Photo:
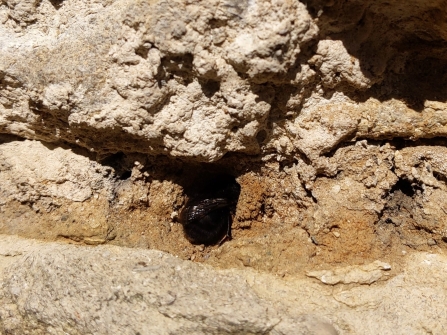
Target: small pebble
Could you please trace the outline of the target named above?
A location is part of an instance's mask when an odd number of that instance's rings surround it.
[[[435,240],[431,238],[429,239],[428,239],[427,243],[429,246],[433,246],[437,244]]]
[[[333,232],[333,235],[338,238],[340,237],[340,233],[338,232]]]

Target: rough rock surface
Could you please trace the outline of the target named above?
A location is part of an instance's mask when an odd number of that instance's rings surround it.
[[[2,307],[0,314],[0,330],[6,334],[60,334],[66,332],[73,334],[119,334],[181,334],[288,334],[287,329],[294,328],[293,334],[336,334],[335,328],[322,318],[309,315],[295,315],[287,313],[258,296],[255,289],[246,283],[246,279],[237,272],[217,272],[209,268],[182,261],[160,251],[147,251],[108,247],[89,248],[64,245],[48,244],[41,248],[38,243],[2,236],[0,260],[1,282],[0,300]],[[15,257],[11,266],[4,268],[6,257]]]
[[[275,309],[265,312],[265,322],[252,324],[261,333],[291,333],[293,322],[274,322],[286,307],[286,316],[305,326],[325,316],[341,334],[444,333],[447,322],[444,308],[432,307],[446,297],[443,278],[434,271],[430,278],[421,264],[434,262],[441,269],[447,247],[447,6],[445,0],[363,0],[344,1],[301,0],[4,0],[0,2],[0,233],[89,245],[108,244],[162,250],[186,260],[228,269],[229,280],[257,307],[255,318],[274,300]],[[193,246],[183,236],[178,213],[208,174],[231,174],[242,188],[232,221],[232,238],[220,246]],[[86,264],[102,264],[101,256],[81,248],[36,245],[33,256],[24,261],[31,268],[14,268],[24,275],[4,279],[2,299],[13,307],[5,315],[13,315],[1,326],[23,334],[21,324],[35,331],[59,333],[46,326],[48,315],[35,309],[30,300],[14,295],[14,279],[23,284],[44,269],[27,263],[31,259],[54,266],[57,257],[45,248],[62,248],[87,274]],[[256,278],[272,278],[272,274],[287,280],[273,293],[252,283],[235,285],[255,270],[260,272]],[[205,333],[215,326],[187,321],[187,315],[179,325],[164,315],[163,323]],[[225,331],[237,332],[245,325],[242,314],[236,314],[235,324],[230,319],[218,319]],[[82,334],[86,329],[71,318],[60,314],[65,332]],[[113,289],[99,287],[90,298],[115,297]],[[223,275],[191,263],[191,271],[209,271],[210,277]],[[322,308],[301,308],[303,301],[322,300],[313,304]],[[386,311],[400,303],[402,310],[387,316]],[[298,284],[318,288],[307,295]],[[317,292],[325,282],[332,285],[325,294]],[[86,286],[73,279],[74,293]],[[407,289],[416,292],[414,299],[403,298]],[[137,280],[132,288],[137,296],[141,287]],[[191,316],[195,320],[208,316],[200,313]],[[296,279],[307,274],[318,279]],[[158,307],[149,309],[160,318]],[[342,285],[349,293],[336,289]]]
[[[26,141],[24,142],[13,142],[5,144],[0,148],[0,164],[2,191],[0,195],[0,203],[4,204],[9,201],[14,200],[23,203],[35,204],[42,198],[52,199],[47,201],[51,206],[51,200],[64,199],[75,202],[83,202],[92,197],[94,192],[105,192],[110,198],[112,191],[111,178],[106,178],[111,176],[112,170],[102,166],[98,163],[87,158],[73,153],[69,150],[34,141]]]
[[[413,0],[405,3],[381,1],[354,1],[348,5],[335,1],[329,3],[310,0],[306,3],[282,0],[234,1],[71,1],[5,1],[2,6],[0,74],[1,102],[0,131],[49,142],[65,141],[82,146],[102,156],[118,152],[135,152],[171,155],[193,160],[216,161],[229,152],[276,154],[282,159],[304,153],[312,162],[347,138],[381,139],[390,137],[427,138],[446,135],[445,94],[440,88],[445,84],[445,54],[443,46],[446,11],[443,0],[427,2]]]
[[[110,226],[106,220],[108,204],[114,197],[113,169],[104,166],[82,155],[78,155],[69,149],[27,140],[5,143],[0,146],[0,213],[2,217],[0,221],[0,231],[26,236],[56,239],[62,237],[84,242],[90,244],[102,243],[112,238]],[[63,207],[63,212],[57,218],[56,225],[51,219]]]
[[[447,269],[447,256],[425,253],[415,253],[409,256],[403,268],[385,282],[369,281],[370,286],[362,287],[364,267],[349,270],[360,274],[351,274],[351,285],[339,285],[335,288],[301,277],[284,280],[251,271],[229,270],[223,271],[181,260],[160,251],[133,249],[109,246],[86,247],[37,242],[0,234],[0,332],[7,334],[107,334],[111,333],[130,334],[307,334],[311,335],[360,334],[399,334],[420,333],[443,334],[447,330],[444,321],[446,312],[447,286],[442,279]],[[379,261],[369,268],[380,266]]]

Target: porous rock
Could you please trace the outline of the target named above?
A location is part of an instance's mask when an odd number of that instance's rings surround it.
[[[392,268],[389,264],[378,261],[373,262],[373,263],[361,266],[343,268],[335,269],[334,271],[330,270],[311,271],[305,275],[318,279],[325,284],[334,285],[339,283],[346,284],[356,283],[359,284],[372,284],[388,274],[384,271],[388,271]]]
[[[258,295],[245,281],[243,276],[236,272],[217,272],[210,268],[183,261],[160,251],[147,251],[106,246],[92,249],[58,244],[43,244],[1,236],[0,270],[1,276],[0,300],[2,307],[0,311],[0,332],[8,334],[59,334],[63,333],[78,334],[94,333],[99,334],[119,333],[134,334],[178,334],[182,333],[205,334],[286,334],[287,329],[293,329],[292,334],[337,334],[336,330],[325,318],[311,315],[285,315],[278,304],[273,305]]]
[[[2,186],[0,190],[0,204],[13,200],[33,205],[43,198],[47,198],[48,206],[52,206],[52,200],[57,201],[61,199],[76,202],[86,201],[96,193],[103,193],[111,198],[112,187],[112,170],[83,156],[75,154],[71,150],[44,144],[36,141],[25,141],[2,144],[0,151],[0,182]]]
[[[163,326],[175,333],[312,333],[346,334],[445,333],[444,259],[447,237],[446,154],[447,8],[444,0],[422,1],[223,0],[119,0],[115,1],[79,0],[5,0],[0,3],[0,233],[85,244],[106,243],[163,250],[182,258],[230,269],[223,273],[182,261],[156,251],[134,251],[105,246],[94,249],[27,242],[31,249],[10,249],[1,260],[12,265],[3,271],[0,317],[2,333],[108,333],[107,324],[122,334],[133,324],[155,334]],[[219,247],[190,246],[176,220],[188,195],[184,191],[208,172],[232,174],[242,188],[233,221],[232,238]],[[311,279],[296,279],[306,273],[323,274],[339,274],[336,287],[328,287]],[[376,259],[391,265],[388,277],[379,269],[367,270]],[[200,284],[212,288],[205,292],[189,286],[196,274],[203,274]],[[35,283],[46,299],[42,300],[28,283]],[[149,283],[141,278],[149,273],[160,278]],[[40,281],[40,275],[55,282],[52,288]],[[207,276],[229,282],[211,285]],[[235,303],[230,288],[246,303]],[[292,280],[288,283],[274,280],[272,274]],[[161,268],[147,268],[149,258]],[[147,312],[156,321],[147,325]],[[414,250],[429,252],[412,255]]]
[[[300,152],[305,153],[312,162],[347,138],[355,136],[374,139],[389,137],[427,138],[446,135],[443,93],[439,90],[445,77],[434,78],[445,62],[443,48],[427,48],[423,46],[445,38],[443,29],[445,10],[439,1],[428,4],[415,1],[403,6],[397,2],[392,4],[353,2],[346,8],[339,2],[299,1],[127,1],[104,2],[71,0],[62,2],[38,1],[6,1],[2,8],[0,73],[2,90],[1,97],[0,132],[51,142],[66,141],[86,148],[102,156],[118,152],[134,152],[169,155],[197,161],[216,161],[229,152],[276,154],[283,158]],[[428,27],[420,22],[431,19]],[[418,43],[412,43],[410,38],[419,38]]]
[[[171,334],[189,333],[200,334],[316,334],[320,335],[351,334],[395,334],[397,329],[402,333],[417,333],[421,328],[428,332],[443,334],[446,325],[441,321],[446,311],[445,302],[447,290],[442,280],[447,264],[445,256],[426,253],[415,253],[408,258],[403,268],[387,281],[366,286],[345,286],[335,291],[329,287],[301,277],[284,280],[251,271],[229,270],[223,271],[181,260],[160,251],[122,248],[113,246],[88,247],[39,242],[0,235],[0,251],[0,332],[7,334],[83,334],[87,333],[104,334],[110,333]],[[384,268],[379,261],[374,266]],[[413,313],[413,307],[420,312]]]

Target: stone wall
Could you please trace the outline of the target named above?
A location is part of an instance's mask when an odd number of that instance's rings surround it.
[[[0,5],[0,233],[73,244],[107,244],[165,251],[186,260],[229,269],[243,268],[290,279],[328,269],[368,266],[377,261],[391,265],[390,277],[401,275],[413,252],[445,253],[447,240],[447,90],[447,1],[381,1],[259,0],[138,0],[126,1],[64,0],[5,0]],[[180,210],[209,175],[232,175],[242,188],[232,222],[232,239],[219,246],[193,246],[185,239],[179,220]],[[358,332],[349,327],[355,321],[329,317],[340,334],[378,334],[380,327]],[[402,332],[443,332],[428,325]],[[0,331],[9,332],[4,324],[0,315]],[[382,276],[371,285],[381,285]]]

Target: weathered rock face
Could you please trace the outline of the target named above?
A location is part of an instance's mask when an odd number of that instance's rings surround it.
[[[310,0],[308,5],[295,1],[136,1],[94,2],[6,1],[2,10],[1,41],[1,107],[0,132],[51,142],[67,141],[103,155],[119,152],[135,152],[176,156],[193,160],[216,161],[229,152],[276,154],[282,159],[304,153],[312,162],[345,139],[402,137],[414,139],[445,136],[447,119],[444,114],[445,54],[442,43],[445,39],[446,10],[443,1],[387,2],[320,3]]]
[[[299,276],[285,282],[271,275],[239,270],[218,271],[206,266],[184,261],[159,251],[100,246],[96,248],[37,242],[0,235],[0,331],[4,334],[108,334],[113,333],[136,334],[269,334],[273,335],[290,334],[325,335],[348,334],[402,334],[426,332],[436,334],[445,334],[445,320],[447,289],[444,279],[447,259],[444,255],[416,253],[407,258],[397,275],[392,269],[395,265],[374,263],[359,267],[338,268],[333,272],[327,270],[307,274],[322,281]]]
[[[223,268],[251,268],[291,279],[306,273],[323,281],[352,284],[351,277],[360,271],[363,284],[387,277],[383,264],[392,264],[397,276],[413,250],[444,253],[447,240],[447,112],[447,1],[336,1],[246,0],[202,1],[182,0],[150,1],[4,0],[0,5],[0,233],[86,244],[112,244],[162,250],[183,258]],[[232,222],[232,240],[218,247],[192,246],[184,237],[178,217],[181,209],[207,175],[233,175],[242,188]],[[274,328],[275,312],[253,328],[263,332],[288,333],[289,323]],[[417,333],[421,330],[443,333],[434,326],[425,324],[404,332]],[[332,317],[340,333],[358,333],[345,324]],[[383,333],[379,324],[368,331],[372,334]],[[22,306],[21,316],[31,311]],[[73,334],[88,331],[77,327]],[[299,315],[312,314],[304,309]]]
[[[194,3],[178,2],[117,1],[104,4],[65,2],[59,10],[48,4],[39,6],[40,11],[49,10],[36,19],[29,32],[18,25],[14,9],[8,6],[3,36],[2,81],[7,93],[3,95],[4,114],[0,129],[22,136],[54,142],[63,140],[83,146],[98,153],[122,152],[138,152],[186,157],[196,160],[216,161],[227,152],[259,153],[260,148],[256,136],[266,125],[275,89],[268,83],[279,82],[297,62],[303,46],[316,38],[318,30],[301,2],[272,3],[265,1],[259,3],[206,1]],[[85,13],[83,18],[71,16],[74,10]],[[26,119],[17,120],[15,116],[19,109]],[[307,66],[302,76],[307,77],[312,73]],[[303,80],[292,78],[302,87]],[[18,56],[17,45],[24,45]],[[258,138],[266,136],[264,130]]]

